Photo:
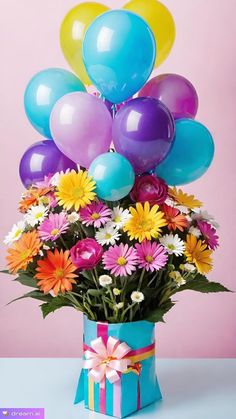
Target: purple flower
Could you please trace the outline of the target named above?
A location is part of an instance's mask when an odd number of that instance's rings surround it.
[[[81,270],[94,268],[100,261],[102,257],[103,253],[103,249],[101,245],[91,238],[87,238],[77,242],[75,246],[73,246],[70,250],[71,259],[73,263],[77,268]]]
[[[218,241],[219,239],[218,234],[217,236],[215,228],[205,221],[199,221],[198,220],[197,225],[201,232],[204,238],[204,240],[210,249],[215,250],[219,245]]]
[[[166,183],[162,179],[157,177],[154,175],[145,175],[136,178],[134,186],[130,194],[131,198],[134,202],[143,202],[147,201],[151,203],[160,205],[164,203],[168,195],[168,187]]]

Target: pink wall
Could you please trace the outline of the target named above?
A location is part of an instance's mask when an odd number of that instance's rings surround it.
[[[216,153],[214,164],[203,178],[187,187],[187,190],[194,193],[202,200],[210,213],[214,213],[221,226],[221,246],[215,257],[215,268],[210,278],[221,281],[227,286],[235,290],[235,256],[234,252],[236,232],[235,225],[235,129],[236,64],[234,49],[236,32],[235,22],[236,10],[236,0],[228,0],[224,2],[213,0],[165,0],[165,4],[169,7],[173,14],[177,25],[177,39],[171,55],[160,69],[159,72],[176,72],[184,75],[192,81],[197,88],[200,98],[200,109],[197,118],[207,125],[214,135],[216,146]],[[60,23],[66,13],[79,0],[51,0],[29,1],[2,0],[0,19],[1,59],[1,73],[0,116],[2,149],[0,154],[1,186],[1,239],[9,229],[14,221],[18,219],[17,204],[22,188],[18,175],[18,163],[23,152],[32,143],[40,139],[26,119],[23,108],[23,95],[25,86],[33,74],[44,68],[56,66],[68,68],[59,47],[58,34]],[[167,316],[167,324],[157,325],[158,351],[161,357],[236,357],[236,307],[234,294],[203,295],[187,292],[178,297],[179,303]],[[0,356],[10,357],[75,357],[81,354],[81,315],[69,309],[62,310],[43,321],[36,301],[21,301],[6,307],[7,302],[25,292],[25,288],[13,283],[9,276],[2,276],[0,283],[0,331],[1,335]],[[123,5],[124,1],[103,1],[113,7]],[[1,250],[1,264],[3,267],[5,248]]]

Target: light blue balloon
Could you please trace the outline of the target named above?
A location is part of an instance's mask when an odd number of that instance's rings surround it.
[[[98,89],[106,99],[113,103],[120,103],[129,98],[141,88],[149,78],[154,66],[156,54],[156,48],[155,39],[149,25],[139,16],[127,10],[111,10],[97,17],[87,30],[83,44],[83,56],[84,62],[88,75]]]
[[[110,152],[99,155],[91,164],[89,170],[89,175],[92,176],[96,183],[96,193],[99,198],[110,201],[116,201],[121,199],[128,195],[132,188],[134,184],[135,178],[135,174],[133,168],[128,160],[124,157],[117,153]]]
[[[63,96],[69,93],[77,91],[86,91],[85,87],[81,81],[74,75],[68,71],[57,68],[49,68],[38,73],[32,78],[27,86],[24,97],[24,104],[27,117],[35,129],[46,138],[52,138],[49,125],[51,111],[57,101]]]
[[[208,169],[214,157],[214,142],[211,134],[205,126],[195,120],[187,119],[181,119],[176,121],[176,132],[173,145],[167,157],[157,167],[155,171],[156,175],[164,179],[166,183],[173,186],[186,184],[194,181],[202,176]]]

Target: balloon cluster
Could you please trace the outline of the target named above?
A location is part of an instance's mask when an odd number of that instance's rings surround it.
[[[20,176],[25,187],[43,179],[45,175],[68,169],[74,169],[79,165],[87,169],[96,181],[98,196],[103,199],[114,201],[126,196],[133,187],[135,177],[148,172],[153,173],[162,178],[170,185],[178,185],[192,182],[204,174],[213,159],[214,147],[212,136],[205,126],[194,120],[198,107],[198,97],[194,86],[185,78],[176,74],[159,75],[148,80],[154,68],[159,66],[169,54],[175,39],[175,24],[169,10],[157,0],[132,0],[119,10],[111,10],[99,3],[82,3],[73,8],[63,20],[60,35],[61,49],[76,75],[62,69],[52,68],[44,70],[35,75],[27,86],[24,99],[26,115],[35,129],[45,137],[42,141],[32,145],[23,155],[20,165]],[[91,83],[97,88],[97,95],[88,92]]]

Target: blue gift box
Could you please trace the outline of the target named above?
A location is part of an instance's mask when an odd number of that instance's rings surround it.
[[[79,381],[75,401],[77,403],[83,400],[86,408],[108,415],[123,418],[144,407],[162,398],[155,370],[155,336],[154,334],[155,324],[145,321],[140,321],[128,323],[123,323],[111,324],[91,321],[84,317],[84,349],[93,351],[90,344],[98,338],[103,339],[105,346],[109,337],[116,339],[121,343],[124,343],[129,346],[131,350],[126,357],[132,362],[126,371],[119,374],[121,378],[112,384],[106,377],[103,383],[99,382],[95,382],[89,373],[89,369],[83,369]]]

